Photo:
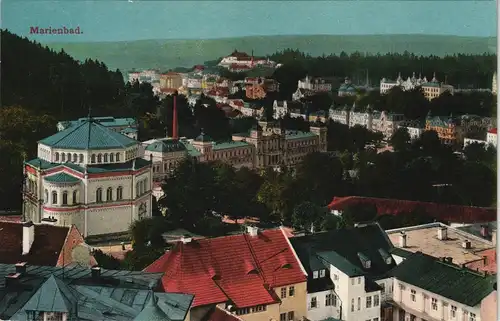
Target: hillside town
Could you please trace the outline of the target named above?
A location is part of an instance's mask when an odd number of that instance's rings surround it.
[[[30,134],[26,151],[13,169],[21,174],[21,188],[10,186],[22,199],[21,210],[1,211],[0,225],[0,320],[33,320],[304,321],[497,321],[496,245],[497,241],[496,174],[497,122],[489,107],[496,105],[497,75],[492,68],[488,77],[489,89],[477,86],[466,92],[450,83],[445,71],[387,74],[379,79],[343,74],[320,75],[303,72],[290,84],[291,67],[283,59],[235,50],[211,65],[201,62],[185,71],[148,69],[109,76],[108,91],[117,91],[111,99],[98,105],[103,96],[88,96],[77,113],[64,112],[70,98],[60,98],[53,121],[15,107],[1,116],[9,120],[0,129],[3,140]],[[10,34],[8,41],[31,48],[31,42]],[[115,109],[111,102],[124,92],[124,98]]]

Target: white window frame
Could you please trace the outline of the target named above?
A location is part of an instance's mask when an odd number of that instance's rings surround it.
[[[317,271],[313,271],[313,279],[318,279],[319,275],[319,272]]]

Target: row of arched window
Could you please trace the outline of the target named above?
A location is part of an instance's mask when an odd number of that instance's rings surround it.
[[[98,163],[109,163],[120,162],[120,153],[106,153],[102,154],[101,153],[97,154],[91,154],[91,164]],[[63,153],[55,152],[55,162],[65,162],[80,163],[84,163],[84,154],[68,153]]]
[[[38,190],[36,181],[33,180],[28,178],[26,182],[26,184],[27,192],[32,194],[36,196],[38,194],[37,192]]]
[[[106,196],[105,201],[108,202],[115,200],[120,201],[118,200],[123,200],[123,188],[124,187],[120,186],[116,189],[116,196],[114,200],[113,197],[113,188],[109,186],[106,190]],[[97,203],[101,203],[104,201],[103,196],[103,189],[99,187],[96,191],[96,201]]]
[[[69,192],[67,191],[63,191],[61,196],[61,200],[59,203],[59,193],[56,191],[52,191],[50,195],[51,205],[74,205],[79,203],[78,198],[78,191],[76,190],[72,192],[72,197],[70,201],[69,196]],[[45,191],[45,203],[49,203],[49,192],[46,188]]]
[[[148,180],[146,177],[145,179],[136,183],[136,197],[138,197],[144,194],[148,191],[149,191],[148,184]]]

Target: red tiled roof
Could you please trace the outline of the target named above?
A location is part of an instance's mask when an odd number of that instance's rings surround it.
[[[70,229],[67,227],[61,227],[43,224],[34,226],[34,240],[32,244],[30,252],[26,255],[22,255],[23,227],[23,223],[5,222],[0,222],[0,263],[9,264],[14,264],[20,262],[26,262],[31,265],[50,266],[56,266],[58,262],[59,256],[66,241]]]
[[[227,311],[216,306],[212,309],[212,310],[208,315],[206,321],[242,321],[242,319],[235,315]]]
[[[306,281],[306,277],[299,262],[293,252],[284,233],[281,229],[259,231],[259,235],[254,237],[244,234],[207,239],[194,240],[186,244],[179,242],[168,252],[145,269],[148,272],[164,272],[162,283],[163,290],[170,292],[178,292],[189,293],[195,296],[193,307],[231,301],[239,308],[279,302],[272,288]],[[248,266],[254,267],[253,271],[248,271]]]
[[[241,107],[245,106],[244,105],[244,101],[240,99],[233,99],[229,101],[231,102],[235,105]]]
[[[409,212],[421,207],[431,216],[444,221],[462,223],[472,223],[496,221],[496,209],[492,208],[475,207],[424,202],[404,200],[365,197],[355,196],[349,196],[347,197],[334,197],[333,201],[328,206],[330,210],[343,210],[347,207],[356,204],[374,204],[377,208],[378,215],[388,214],[397,215],[404,212]]]
[[[491,249],[486,250],[474,253],[479,256],[483,256],[484,259],[479,260],[467,263],[466,267],[470,269],[479,271],[483,271],[487,272],[491,274],[496,274],[497,272],[496,249]]]
[[[497,128],[492,128],[494,129],[491,129],[487,132],[493,134],[497,134]]]

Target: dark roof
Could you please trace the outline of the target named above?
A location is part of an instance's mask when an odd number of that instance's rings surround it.
[[[379,278],[384,276],[396,265],[393,259],[388,265],[386,260],[380,252],[389,253],[393,246],[392,244],[378,224],[366,224],[350,229],[342,229],[298,237],[291,238],[290,241],[309,276],[311,276],[312,272],[323,268],[327,269],[329,264],[331,264],[343,272],[350,276],[364,275],[374,278]],[[360,258],[360,254],[367,258],[372,262],[370,268],[365,268],[361,262]]]
[[[135,171],[151,165],[151,161],[141,158],[137,158],[124,163],[102,164],[95,164],[89,165],[85,168],[76,164],[72,163],[66,163],[62,164],[56,163],[51,163],[41,159],[35,158],[25,163],[34,168],[41,169],[54,169],[59,166],[61,169],[68,168],[83,174],[86,169],[89,174],[111,172],[117,172],[128,171],[132,170],[135,163]]]
[[[65,311],[72,313],[77,310],[77,317],[74,321],[87,320],[115,320],[119,321],[132,320],[144,309],[151,298],[149,289],[152,285],[156,285],[163,273],[148,273],[137,271],[121,271],[101,269],[100,277],[92,277],[91,270],[81,266],[71,265],[64,268],[41,266],[27,266],[26,272],[21,274],[15,285],[6,285],[5,280],[6,276],[15,274],[16,270],[15,266],[11,264],[0,264],[0,319],[9,319],[22,321],[26,320],[26,308],[33,308],[48,312]],[[155,293],[158,307],[166,314],[169,320],[180,321],[184,320],[193,300],[193,296],[188,294],[174,293]]]
[[[468,269],[450,263],[446,263],[420,252],[416,252],[401,263],[391,272],[392,276],[401,281],[423,289],[435,294],[468,306],[473,307],[479,304],[481,300],[492,292],[496,277],[491,275],[486,276]]]
[[[213,140],[210,136],[206,135],[203,131],[198,137],[196,137],[195,141],[200,142],[212,142]]]
[[[23,227],[23,223],[0,221],[0,263],[13,264],[20,262],[26,262],[30,264],[39,265],[56,266],[59,256],[69,232],[70,228],[42,224],[33,226],[34,230],[34,239],[30,251],[27,255],[22,255]]]
[[[175,139],[169,139],[168,138],[164,139],[158,140],[154,142],[146,147],[146,151],[159,152],[163,153],[170,152],[186,151],[186,148],[179,140]]]
[[[408,251],[398,247],[393,247],[390,252],[392,254],[403,258],[407,258],[412,255],[413,255],[413,252]]]

